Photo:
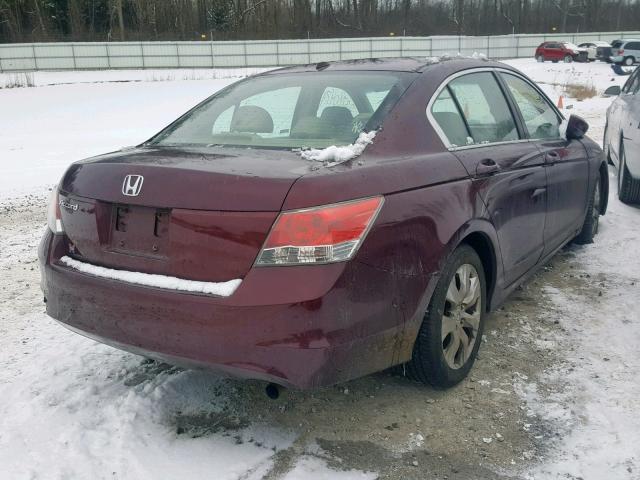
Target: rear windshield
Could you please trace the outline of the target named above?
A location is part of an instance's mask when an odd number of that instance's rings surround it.
[[[614,48],[617,48],[621,46],[623,42],[621,41],[615,41],[610,45]]]
[[[163,146],[239,146],[286,149],[307,147],[322,148],[332,145],[346,145],[354,142],[360,133],[377,128],[384,117],[409,85],[415,74],[402,72],[344,72],[316,72],[257,76],[237,83],[219,92],[202,103],[152,139],[148,144]]]

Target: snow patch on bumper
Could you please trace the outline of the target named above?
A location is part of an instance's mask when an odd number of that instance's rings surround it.
[[[208,282],[189,280],[163,275],[112,269],[98,266],[76,260],[64,255],[60,260],[60,263],[80,272],[103,278],[139,285],[195,293],[200,293],[226,297],[231,296],[243,281],[240,279],[235,279],[224,282]]]

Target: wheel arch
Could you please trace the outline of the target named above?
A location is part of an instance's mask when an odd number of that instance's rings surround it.
[[[495,249],[491,241],[487,235],[478,231],[476,231],[469,234],[461,241],[460,245],[467,245],[474,249],[480,258],[483,265],[486,283],[487,311],[491,310],[491,301],[495,288],[497,272],[497,257]]]
[[[487,311],[492,310],[496,292],[501,284],[502,266],[502,259],[497,234],[493,225],[487,219],[477,219],[469,221],[459,229],[456,235],[454,235],[450,244],[449,255],[457,248],[462,245],[467,245],[474,249],[480,258],[483,265],[487,287]]]

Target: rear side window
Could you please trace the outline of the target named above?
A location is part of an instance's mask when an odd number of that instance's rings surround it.
[[[524,120],[529,137],[535,139],[556,138],[560,137],[559,128],[560,121],[554,109],[540,93],[527,82],[516,76],[509,74],[501,74],[503,77],[517,105]]]
[[[432,116],[452,147],[461,146],[473,143],[473,139],[469,135],[465,122],[453,99],[448,88],[445,88],[438,96],[434,102],[431,109]]]
[[[506,100],[496,80],[491,72],[483,72],[465,75],[450,82],[449,86],[461,110],[474,144],[500,142],[516,140],[519,138],[515,122]]]

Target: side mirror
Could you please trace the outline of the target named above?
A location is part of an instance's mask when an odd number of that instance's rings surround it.
[[[569,140],[575,139],[579,139],[583,138],[588,130],[589,126],[585,120],[578,116],[572,114],[568,120],[566,132],[566,138]]]
[[[604,93],[605,96],[615,96],[620,95],[621,91],[621,90],[620,86],[616,85],[607,88]]]

